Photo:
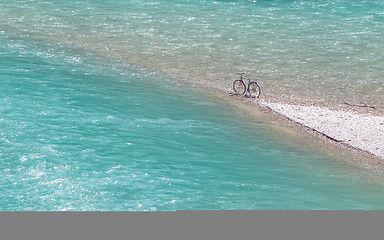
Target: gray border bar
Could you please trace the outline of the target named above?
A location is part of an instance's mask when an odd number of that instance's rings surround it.
[[[5,240],[14,239],[20,240],[25,239],[63,239],[67,240],[72,239],[112,239],[214,239],[274,239],[338,239],[384,239],[384,211],[378,211],[177,211],[175,212],[0,212],[0,238]]]

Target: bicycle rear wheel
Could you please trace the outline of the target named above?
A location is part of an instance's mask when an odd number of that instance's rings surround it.
[[[248,87],[248,89],[249,93],[252,98],[259,98],[259,97],[261,93],[261,89],[257,82],[251,82]]]
[[[242,95],[245,93],[246,89],[246,87],[243,81],[239,80],[235,80],[233,83],[233,89],[235,92],[236,93]]]

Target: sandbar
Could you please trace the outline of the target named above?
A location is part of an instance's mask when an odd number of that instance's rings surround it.
[[[327,138],[333,141],[338,142],[358,150],[366,152],[379,158],[384,161],[384,116],[377,116],[370,114],[363,114],[352,111],[335,110],[325,107],[300,105],[296,105],[264,101],[260,101],[260,104],[276,112],[286,118],[323,135]]]

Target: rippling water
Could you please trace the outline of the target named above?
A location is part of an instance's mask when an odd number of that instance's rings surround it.
[[[36,39],[40,41],[53,42],[120,60],[153,71],[167,72],[179,78],[207,83],[228,91],[235,71],[245,70],[262,84],[266,99],[337,105],[345,101],[353,103],[363,102],[377,106],[381,111],[384,101],[383,54],[384,34],[384,1],[338,0],[305,1],[273,0],[250,1],[168,0],[92,1],[88,0],[70,1],[43,1],[39,0],[21,1],[3,0],[1,4],[0,25],[3,31]]]
[[[280,25],[260,26],[276,23],[293,22],[305,32],[305,18],[312,17],[311,9],[329,9],[333,6],[337,11],[349,11],[342,2],[327,2],[322,5],[316,2],[266,1],[252,3],[245,1],[3,1],[0,5],[0,210],[136,210],[219,209],[382,209],[383,190],[381,185],[366,172],[293,146],[277,135],[266,123],[257,121],[209,96],[170,78],[152,73],[158,71],[184,78],[219,81],[226,85],[226,73],[242,67],[250,69],[272,85],[278,82],[273,76],[279,76],[282,84],[295,72],[308,73],[305,69],[289,68],[290,64],[298,64],[294,57],[305,44],[297,44],[292,48],[278,41],[283,31],[288,34],[289,30]],[[294,91],[301,81],[311,87],[304,79],[297,78],[287,91]],[[381,19],[380,10],[373,10],[377,16],[371,22]],[[379,84],[381,80],[373,81],[373,77],[365,80],[370,84]],[[287,71],[276,67],[287,63]],[[363,11],[366,3],[360,3],[359,11]],[[302,34],[303,37],[314,38],[311,34]],[[346,84],[346,79],[340,79],[340,84]],[[319,59],[328,57],[317,53]],[[381,6],[376,2],[372,2],[373,6]]]

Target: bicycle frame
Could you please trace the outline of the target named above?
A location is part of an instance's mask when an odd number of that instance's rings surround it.
[[[247,91],[249,95],[249,97],[255,98],[259,98],[259,97],[261,93],[261,89],[259,85],[256,81],[251,81],[251,79],[250,78],[246,78],[248,79],[248,84],[245,83],[243,76],[244,72],[238,72],[240,73],[236,73],[236,75],[240,75],[240,79],[235,80],[233,83],[233,88],[234,90],[237,94],[244,95]]]

